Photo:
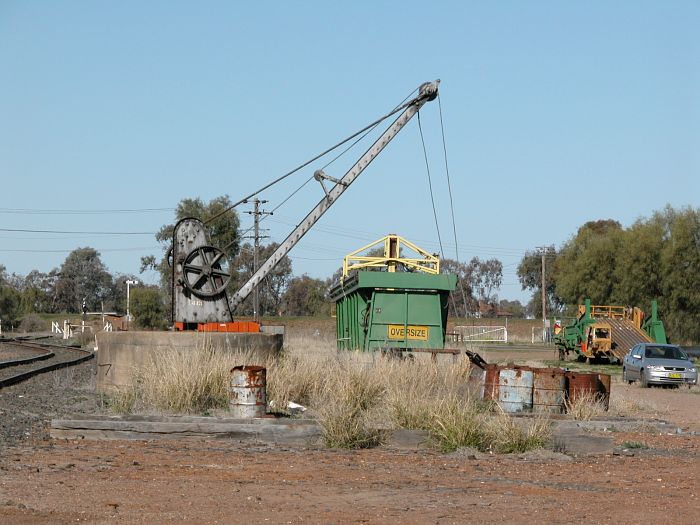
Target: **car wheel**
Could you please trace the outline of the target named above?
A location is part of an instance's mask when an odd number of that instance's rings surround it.
[[[640,386],[643,388],[649,388],[650,386],[643,371],[640,371]]]

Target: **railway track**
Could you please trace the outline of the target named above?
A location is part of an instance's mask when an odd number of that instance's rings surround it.
[[[35,340],[21,339],[4,339],[0,340],[0,389],[26,380],[43,373],[79,364],[94,357],[93,352],[74,347],[68,347]]]

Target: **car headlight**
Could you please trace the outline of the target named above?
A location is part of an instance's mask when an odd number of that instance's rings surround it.
[[[646,368],[655,371],[663,371],[664,369],[664,367],[663,366],[655,365],[647,365]]]
[[[688,371],[693,373],[698,371],[696,367],[691,367],[693,368],[689,368]]]

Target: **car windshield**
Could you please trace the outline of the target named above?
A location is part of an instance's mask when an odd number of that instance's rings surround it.
[[[645,349],[645,357],[649,358],[660,359],[687,359],[687,357],[680,348],[676,347],[660,346],[647,346]]]

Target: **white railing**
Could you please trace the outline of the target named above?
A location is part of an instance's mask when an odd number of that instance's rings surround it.
[[[508,342],[508,334],[506,326],[481,326],[465,325],[463,326],[456,326],[454,330],[457,337],[458,342]]]

